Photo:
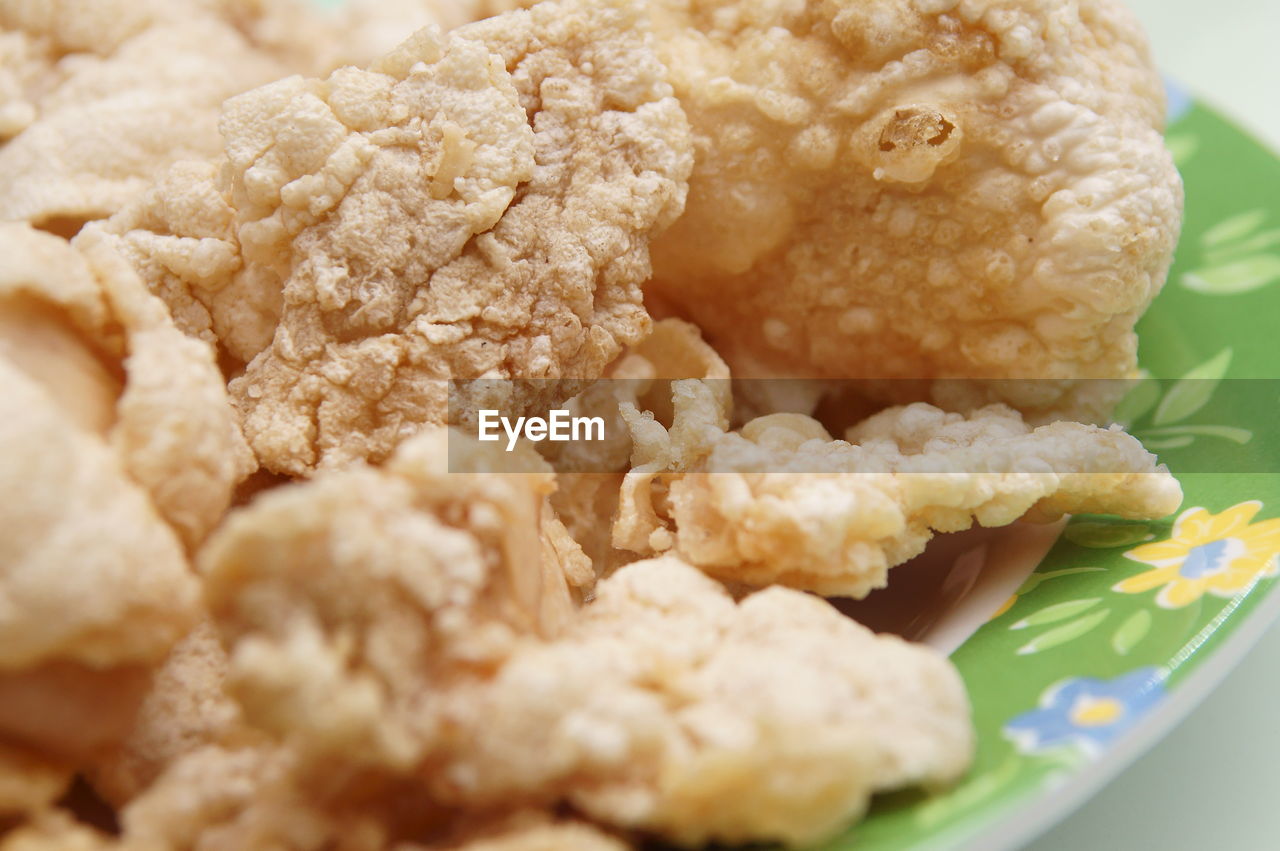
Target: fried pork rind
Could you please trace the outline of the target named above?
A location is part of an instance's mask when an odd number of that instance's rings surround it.
[[[185,755],[210,745],[230,747],[252,744],[264,738],[244,724],[239,707],[224,690],[228,661],[212,622],[205,619],[175,645],[164,663],[157,669],[128,734],[88,772],[95,791],[116,806],[127,803],[152,784],[167,767]]]
[[[0,736],[31,751],[21,765],[0,754],[0,776],[25,776],[26,807],[61,790],[53,781],[116,747],[129,733],[152,672],[199,615],[199,586],[188,567],[185,548],[194,548],[227,509],[235,483],[250,469],[252,461],[209,347],[178,332],[161,302],[147,292],[129,266],[112,252],[99,253],[90,239],[83,255],[61,239],[19,223],[0,223],[0,254],[8,258],[0,275],[0,433],[0,481],[13,496],[0,510]],[[15,807],[11,794],[2,792],[0,808]]]
[[[194,616],[198,591],[177,537],[158,515],[144,491],[129,479],[115,455],[100,438],[76,426],[36,382],[0,357],[0,385],[6,389],[0,400],[0,481],[8,494],[0,513],[0,736],[72,758],[96,750],[127,731],[128,716],[146,684],[140,673],[163,658],[169,646],[185,632]]]
[[[249,364],[231,386],[252,444],[266,467],[297,475],[362,459],[378,461],[424,424],[445,419],[446,378],[590,379],[649,329],[638,286],[649,276],[647,239],[680,213],[691,157],[685,120],[650,49],[639,8],[623,0],[595,3],[565,1],[455,30],[447,39],[424,29],[365,71],[344,68],[325,80],[290,78],[230,100],[222,118],[226,160],[222,170],[185,165],[106,227],[187,332],[221,343],[229,357]],[[514,398],[507,411],[543,407],[574,392],[547,381],[536,398]]]
[[[183,386],[156,388],[144,377],[155,358],[181,364],[188,341],[174,331],[168,347],[148,339],[157,331],[144,314],[147,300],[164,317],[163,307],[139,287],[129,294],[128,279],[100,283],[89,264],[63,241],[18,224],[0,225],[0,252],[9,259],[0,278],[0,367],[4,380],[0,479],[14,496],[0,510],[0,584],[5,602],[0,609],[0,668],[11,673],[57,659],[98,667],[158,661],[190,623],[196,596],[195,580],[188,575],[181,545],[161,515],[172,519],[178,532],[194,531],[181,501],[165,502],[166,480],[149,474],[158,468],[136,464],[138,416],[157,394],[166,395],[180,422],[194,422],[185,437],[198,438],[205,423],[202,396],[188,397]],[[156,465],[175,459],[162,428],[154,445]],[[187,446],[174,475],[182,482],[193,459]],[[220,399],[226,425],[234,434],[234,420],[224,393]],[[213,389],[221,389],[207,352],[203,352]],[[202,386],[198,372],[180,377],[189,388]],[[212,484],[197,473],[195,484],[204,491]],[[117,399],[119,373],[124,372],[124,395]],[[233,482],[227,482],[223,495],[224,508]],[[127,348],[123,371],[117,359]]]
[[[923,403],[883,411],[850,430],[845,441],[833,441],[818,421],[796,414],[778,414],[754,419],[737,432],[729,432],[723,403],[700,382],[677,382],[675,422],[670,429],[633,409],[627,415],[637,446],[635,463],[623,486],[614,544],[643,554],[672,551],[718,578],[757,586],[779,583],[824,594],[860,597],[886,583],[888,569],[920,553],[935,532],[961,531],[973,525],[1002,526],[1019,519],[1053,520],[1067,512],[1097,512],[1136,518],[1158,518],[1174,512],[1182,499],[1179,485],[1134,438],[1119,430],[1062,422],[1033,429],[1006,406],[989,406],[966,415],[947,413]]]
[[[652,332],[607,368],[606,379],[593,384],[565,405],[571,416],[601,417],[605,423],[603,441],[557,443],[544,442],[537,445],[538,451],[553,463],[557,471],[557,488],[551,499],[552,507],[589,559],[594,572],[569,579],[581,596],[589,596],[596,577],[606,576],[625,563],[636,559],[635,554],[613,547],[611,529],[624,473],[628,469],[633,445],[619,407],[624,402],[653,412],[661,421],[671,421],[670,379],[710,379],[727,387],[730,370],[720,357],[702,338],[696,325],[671,318],[655,321]]]
[[[171,163],[186,157],[209,157],[218,153],[217,115],[223,99],[286,74],[290,68],[253,45],[228,17],[201,0],[3,0],[0,4],[0,206],[0,219],[17,219],[73,232],[82,222],[109,215],[142,190]]]
[[[405,444],[382,470],[358,468],[265,494],[230,517],[200,555],[207,598],[230,650],[229,686],[251,724],[292,740],[306,753],[404,770],[418,762],[439,735],[438,721],[428,709],[440,684],[454,669],[493,666],[525,635],[554,634],[569,618],[573,604],[555,558],[573,544],[562,530],[548,528],[546,498],[555,482],[544,462],[527,449],[515,458],[486,443],[469,457],[451,459],[473,473],[448,473],[447,439],[464,446],[467,438],[435,429]]]
[[[737,605],[719,585],[672,557],[627,565],[600,585],[598,597],[559,641],[523,646],[491,679],[468,682],[448,692],[447,714],[454,733],[444,765],[442,798],[468,803],[566,798],[588,816],[613,825],[652,831],[682,844],[770,840],[804,844],[830,835],[863,812],[871,792],[914,784],[949,782],[965,770],[973,747],[967,704],[959,677],[944,658],[891,637],[877,637],[819,600],[787,589],[764,590]]]
[[[250,723],[272,734],[299,764],[301,779],[322,771],[334,790],[351,777],[415,784],[423,800],[462,811],[549,806],[567,800],[592,818],[623,828],[643,828],[683,842],[772,838],[800,841],[828,833],[859,813],[874,790],[955,778],[967,763],[971,742],[962,688],[946,661],[892,639],[877,639],[824,604],[789,591],[767,592],[738,607],[719,585],[673,559],[625,568],[601,584],[599,596],[576,616],[546,616],[569,604],[564,579],[546,572],[545,551],[558,545],[539,529],[552,479],[543,461],[528,452],[529,473],[512,472],[512,458],[489,444],[478,444],[467,468],[485,475],[443,473],[443,429],[407,441],[382,470],[353,468],[265,494],[224,523],[201,554],[207,596],[229,651],[228,687]]]
[[[161,301],[147,292],[132,269],[92,233],[77,241],[78,252],[61,239],[17,223],[0,223],[0,252],[11,260],[0,275],[0,356],[38,382],[76,426],[108,443],[128,476],[147,491],[154,506],[190,548],[198,544],[227,509],[235,485],[253,469],[253,461],[209,347],[178,332]]]
[[[1063,4],[1044,0],[819,0],[802,4],[761,0],[650,0],[661,53],[694,130],[697,157],[686,213],[654,246],[655,291],[680,307],[707,332],[741,377],[1068,379],[1128,377],[1135,364],[1134,322],[1163,285],[1178,232],[1182,198],[1179,178],[1161,140],[1163,92],[1137,24],[1115,0]],[[1037,407],[1014,396],[1009,400],[1027,411]],[[1089,409],[1096,400],[1067,400]]]

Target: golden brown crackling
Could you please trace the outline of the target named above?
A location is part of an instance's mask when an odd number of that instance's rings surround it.
[[[545,378],[521,388],[504,407],[527,411],[564,399],[646,332],[649,324],[638,287],[649,275],[647,239],[679,214],[691,159],[684,117],[651,50],[638,4],[611,2],[554,5],[455,30],[446,38],[422,29],[366,71],[347,67],[325,80],[287,79],[228,101],[222,120],[226,169],[184,167],[104,228],[190,334],[217,340],[232,359],[248,363],[231,387],[257,455],[273,471],[300,475],[362,459],[383,460],[406,435],[445,417],[445,378]],[[190,195],[199,203],[169,202]]]
[[[655,290],[700,323],[739,375],[847,378],[1023,377],[1067,379],[1127,376],[1134,364],[1133,324],[1163,283],[1181,218],[1181,183],[1160,138],[1164,96],[1141,34],[1129,14],[1111,0],[1064,5],[1033,0],[921,0],[917,2],[834,0],[805,4],[655,0],[650,8],[675,88],[692,121],[698,157],[685,216],[655,243]],[[1095,410],[1063,387],[1061,404],[1032,407],[1016,396],[1007,400],[1030,412]]]

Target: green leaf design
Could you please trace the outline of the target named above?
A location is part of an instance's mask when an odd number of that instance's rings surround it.
[[[1157,439],[1165,436],[1188,435],[1196,435],[1218,437],[1243,445],[1251,441],[1254,435],[1250,430],[1231,426],[1211,425],[1183,425],[1143,430],[1141,434],[1144,438],[1149,437]]]
[[[1113,418],[1116,422],[1126,426],[1132,425],[1156,406],[1161,396],[1160,381],[1148,376],[1141,379],[1134,385],[1116,407],[1114,413]]]
[[[1084,547],[1102,549],[1131,545],[1145,540],[1150,534],[1150,527],[1145,524],[1128,524],[1093,522],[1080,522],[1069,525],[1064,532],[1064,537],[1071,542]]]
[[[1209,401],[1222,377],[1226,374],[1232,359],[1232,349],[1228,346],[1212,358],[1189,371],[1170,388],[1157,408],[1152,420],[1155,425],[1164,425],[1177,422],[1192,415]]]
[[[1204,232],[1201,239],[1202,246],[1212,247],[1247,236],[1263,223],[1267,215],[1266,209],[1256,209],[1241,213],[1226,219]]]
[[[1091,572],[1101,572],[1106,570],[1101,567],[1091,566],[1085,567],[1066,568],[1042,573],[1032,573],[1015,592],[1017,596],[1024,596],[1047,580],[1063,576]]]
[[[1103,609],[1083,616],[1043,633],[1016,650],[1018,655],[1027,655],[1041,652],[1066,643],[1086,634],[1101,623],[1110,614],[1110,609]]]
[[[1070,618],[1082,613],[1100,602],[1102,598],[1083,598],[1050,605],[1012,624],[1008,629],[1015,630],[1052,623]]]
[[[1174,135],[1166,136],[1165,143],[1178,167],[1183,165],[1194,156],[1199,147],[1199,138],[1189,133],[1181,133]]]
[[[1115,632],[1111,641],[1113,649],[1120,655],[1127,655],[1149,632],[1152,622],[1150,611],[1144,608],[1135,612],[1126,619]]]
[[[1181,280],[1185,287],[1199,293],[1213,295],[1228,295],[1248,292],[1268,285],[1280,279],[1280,256],[1269,254],[1255,254],[1236,261],[1220,265],[1204,267],[1185,273]]]
[[[1204,255],[1204,262],[1208,265],[1217,265],[1243,255],[1263,251],[1280,244],[1280,230],[1269,230],[1257,234],[1243,241],[1231,243],[1214,249],[1207,250]]]
[[[1185,447],[1194,442],[1194,436],[1190,435],[1184,435],[1166,438],[1150,438],[1140,437],[1143,447],[1149,450],[1156,450],[1173,449]]]

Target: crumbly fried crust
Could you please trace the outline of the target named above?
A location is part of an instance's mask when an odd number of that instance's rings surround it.
[[[446,695],[451,740],[441,782],[443,798],[467,804],[527,799],[533,802],[564,796],[584,812],[607,823],[652,831],[683,844],[777,840],[798,844],[825,838],[862,813],[871,792],[924,782],[947,783],[965,770],[973,747],[967,705],[959,678],[944,658],[891,637],[877,637],[815,598],[782,588],[764,591],[738,604],[716,583],[671,557],[628,565],[600,584],[598,597],[558,642],[525,645],[489,680],[461,684]]]
[[[185,157],[209,157],[218,152],[217,114],[223,99],[289,72],[285,65],[256,47],[225,17],[200,0],[53,0],[46,2],[6,0],[0,3],[0,153],[0,219],[18,219],[74,231],[81,222],[109,215],[146,187],[168,164]]]
[[[886,410],[850,430],[845,441],[833,441],[818,421],[796,414],[777,414],[752,420],[738,432],[729,432],[722,402],[700,382],[679,382],[676,391],[676,420],[670,429],[632,409],[627,416],[637,447],[634,466],[624,482],[614,544],[643,554],[671,550],[719,578],[759,586],[776,582],[828,595],[862,596],[886,583],[888,569],[920,553],[935,532],[960,531],[973,523],[1000,527],[1024,516],[1047,521],[1068,512],[1095,512],[1154,519],[1174,512],[1182,499],[1180,486],[1137,441],[1122,431],[1063,422],[1031,429],[1014,410],[994,405],[965,415],[945,413],[924,403]]]
[[[647,42],[642,15],[635,3],[611,0],[603,3],[565,2],[462,28],[444,38],[424,29],[366,71],[344,68],[325,80],[287,79],[229,101],[222,120],[229,185],[211,168],[176,172],[145,201],[106,226],[188,332],[220,341],[229,355],[249,365],[231,385],[251,442],[267,468],[294,474],[386,457],[405,436],[446,416],[444,378],[591,379],[650,327],[638,287],[649,275],[647,239],[680,213],[691,156],[684,117]],[[573,388],[550,381],[503,406],[513,410],[542,407],[572,394]]]

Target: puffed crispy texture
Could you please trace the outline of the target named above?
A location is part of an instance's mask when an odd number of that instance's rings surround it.
[[[266,468],[292,474],[387,457],[401,439],[447,415],[445,378],[547,378],[515,389],[506,410],[543,408],[577,391],[560,379],[591,379],[650,327],[638,286],[649,277],[648,240],[681,212],[691,155],[685,119],[648,44],[640,8],[625,0],[591,3],[568,0],[457,29],[446,38],[424,29],[365,71],[345,68],[325,80],[290,78],[230,100],[224,110],[225,166],[182,166],[143,201],[106,224],[126,254],[188,332],[219,343],[230,358],[248,365],[230,385],[253,447]]]
[[[255,466],[209,346],[178,331],[161,301],[147,292],[130,266],[94,234],[85,234],[72,249],[64,240],[19,223],[0,223],[0,252],[10,259],[0,277],[0,356],[38,382],[76,426],[107,443],[130,478],[146,490],[154,507],[177,531],[186,547],[194,548],[227,510],[234,488]]]
[[[253,465],[210,348],[176,330],[162,303],[147,292],[130,267],[113,252],[77,251],[62,239],[17,222],[0,225],[0,253],[7,258],[0,275],[0,402],[4,451],[0,455],[0,481],[13,497],[0,506],[0,594],[9,602],[0,618],[0,737],[24,749],[21,760],[0,754],[0,809],[33,809],[42,798],[56,797],[74,770],[100,758],[128,736],[152,672],[199,616],[199,587],[186,558],[228,508],[235,485]]]
[[[1114,0],[833,0],[791,4],[764,0],[650,0],[660,52],[693,127],[697,154],[687,209],[677,224],[654,243],[655,290],[701,326],[741,377],[1068,379],[1128,377],[1135,365],[1134,324],[1165,281],[1180,223],[1182,195],[1179,177],[1162,143],[1163,91],[1137,22]],[[879,388],[888,398],[917,388],[895,385]],[[1096,400],[1068,398],[1066,407],[1089,406]]]
[[[723,580],[758,586],[779,583],[823,594],[859,597],[886,584],[888,569],[920,553],[934,533],[960,531],[973,525],[1003,526],[1023,517],[1049,521],[1069,512],[1109,513],[1134,518],[1160,518],[1175,511],[1183,497],[1177,481],[1135,439],[1119,430],[1062,422],[1033,429],[1012,409],[997,404],[965,414],[947,413],[924,403],[885,410],[851,429],[844,440],[833,440],[817,420],[797,414],[777,414],[754,419],[738,431],[729,431],[723,402],[701,382],[676,382],[676,418],[670,429],[632,408],[626,415],[636,441],[634,464],[624,483],[613,533],[615,545],[644,554],[671,551]]]
[[[655,322],[651,333],[608,367],[605,380],[595,383],[565,404],[571,416],[600,417],[604,422],[603,441],[559,443],[544,442],[537,445],[538,451],[555,465],[557,487],[550,500],[554,510],[588,557],[592,570],[569,578],[580,596],[590,596],[594,580],[637,558],[636,554],[613,547],[611,529],[624,474],[629,468],[632,442],[619,406],[623,401],[650,411],[669,424],[671,413],[670,379],[709,379],[726,393],[730,385],[728,366],[703,339],[696,325],[671,317]]]
[[[217,118],[221,101],[293,70],[278,58],[258,49],[213,0],[3,0],[0,4],[0,219],[24,220],[73,233],[82,222],[108,216],[149,185],[169,164],[186,157],[210,157],[218,152]]]
[[[651,830],[678,841],[773,839],[803,842],[836,830],[861,812],[873,790],[954,779],[967,765],[972,739],[962,686],[946,660],[893,639],[878,639],[818,600],[784,590],[763,593],[738,607],[720,586],[675,558],[627,566],[600,584],[597,597],[577,614],[548,618],[547,600],[568,601],[568,588],[535,554],[550,543],[537,522],[553,479],[542,461],[528,453],[529,472],[511,473],[512,460],[489,444],[472,444],[480,476],[443,472],[443,430],[408,440],[384,468],[337,471],[263,495],[222,525],[200,556],[207,597],[229,652],[228,687],[250,724],[272,734],[311,775],[339,785],[352,776],[416,784],[425,800],[460,811],[572,803],[590,817],[621,828]],[[787,782],[759,783],[766,773]]]
[[[860,815],[874,791],[955,780],[968,765],[973,745],[967,703],[959,676],[942,656],[892,637],[877,637],[815,597],[776,587],[736,603],[720,585],[672,556],[627,565],[601,584],[596,598],[558,641],[525,644],[490,679],[465,682],[447,693],[445,713],[452,731],[437,792],[446,801],[468,804],[566,799],[591,818],[616,826],[653,832],[681,844],[775,840],[797,845],[826,838]]]
[[[266,493],[230,517],[199,555],[206,597],[230,653],[227,684],[251,724],[293,741],[308,754],[400,770],[417,763],[435,744],[440,731],[430,708],[441,682],[456,668],[485,668],[505,658],[524,635],[555,634],[572,616],[573,606],[559,560],[566,549],[576,549],[561,527],[548,526],[546,498],[555,485],[549,467],[530,450],[510,457],[490,444],[468,443],[466,436],[436,427],[409,441],[380,469],[356,468]],[[447,472],[462,465],[473,472]]]
[[[0,276],[0,369],[5,375],[2,470],[6,492],[23,495],[0,508],[4,594],[13,603],[0,621],[0,667],[13,672],[55,658],[101,667],[158,661],[192,621],[196,584],[188,572],[182,542],[195,545],[226,508],[235,482],[247,471],[247,451],[208,348],[178,333],[161,304],[129,272],[96,266],[60,239],[11,222],[0,226],[0,249],[9,260]]]

